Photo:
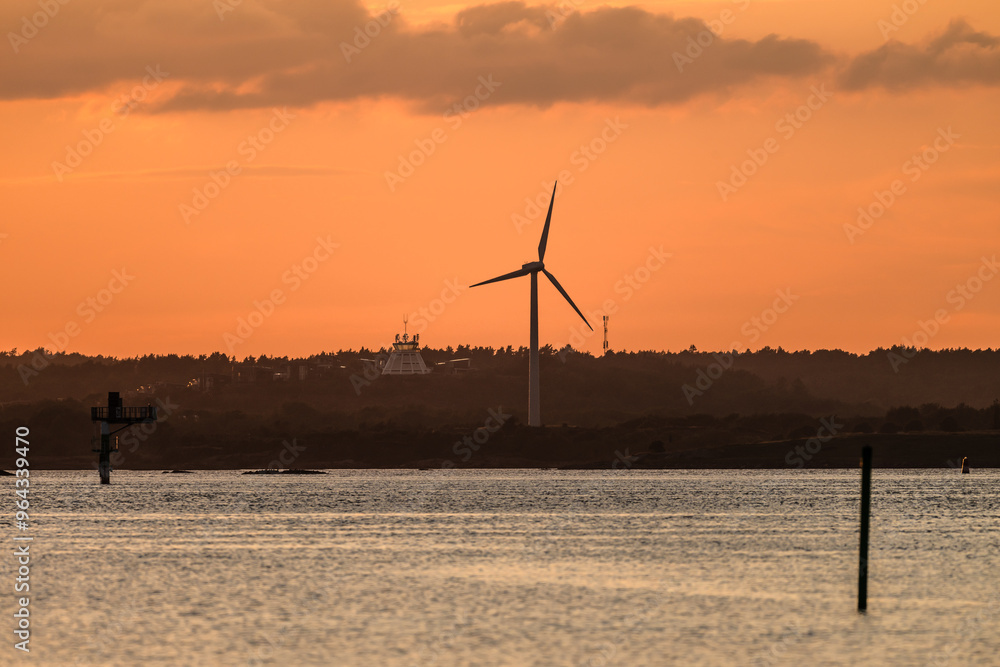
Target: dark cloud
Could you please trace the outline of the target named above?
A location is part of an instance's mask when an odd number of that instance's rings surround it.
[[[456,16],[455,23],[458,32],[464,37],[471,37],[482,34],[497,35],[503,31],[515,29],[521,24],[547,30],[554,21],[549,16],[559,17],[543,6],[528,7],[522,2],[511,1],[479,6],[460,11]]]
[[[997,84],[1000,80],[1000,38],[976,31],[966,21],[954,20],[942,34],[920,45],[913,45],[892,41],[873,51],[862,54],[853,59],[839,78],[842,88],[855,90],[874,87],[881,87],[892,90],[902,90],[931,85]]]
[[[633,8],[605,8],[564,17],[555,6],[528,6],[521,2],[502,2],[461,10],[450,24],[412,28],[401,13],[370,14],[355,0],[345,2],[244,0],[220,19],[212,4],[201,0],[117,0],[97,6],[68,4],[0,67],[0,99],[51,98],[137,82],[149,64],[170,72],[169,99],[160,98],[160,110],[226,109],[280,105],[303,106],[326,100],[390,97],[413,101],[419,107],[440,111],[473,93],[481,76],[501,83],[492,104],[547,105],[558,102],[608,101],[652,105],[680,102],[703,93],[722,93],[764,77],[798,77],[821,70],[832,58],[819,46],[809,41],[768,37],[756,42],[715,38],[698,19],[678,19]],[[0,8],[0,25],[19,25],[18,4]],[[695,55],[678,70],[674,53]],[[713,42],[705,47],[692,46],[699,37]]]
[[[357,52],[349,52],[350,64],[339,46],[333,56],[313,59],[292,71],[271,71],[263,77],[257,90],[248,92],[190,87],[168,103],[167,108],[181,109],[308,104],[317,101],[389,96],[411,100],[424,108],[440,110],[473,93],[481,76],[494,79],[501,87],[490,103],[544,105],[560,102],[612,101],[650,105],[684,101],[701,93],[722,92],[765,76],[799,77],[819,70],[830,60],[820,47],[810,42],[769,37],[758,42],[714,40],[709,46],[692,48],[693,57],[678,68],[674,54],[685,54],[699,34],[710,35],[700,20],[679,20],[634,9],[603,9],[571,16],[553,28],[541,10],[515,2],[463,11],[454,26],[416,31],[389,28]]]
[[[142,105],[140,111],[219,110],[273,106],[308,106],[318,102],[388,97],[410,101],[420,108],[438,112],[474,93],[482,76],[500,83],[490,103],[544,106],[559,102],[610,102],[651,106],[680,103],[703,94],[731,95],[742,87],[769,81],[794,79],[824,72],[842,62],[815,42],[770,36],[754,41],[715,37],[701,20],[652,13],[633,7],[600,9],[563,15],[555,5],[529,6],[521,2],[500,2],[461,10],[450,23],[415,28],[399,12],[368,13],[357,0],[244,0],[220,17],[215,4],[201,0],[108,0],[99,5],[68,3],[26,42],[18,42],[0,61],[0,99],[49,98],[133,86],[142,80],[147,66],[158,66],[170,74],[155,103]],[[996,39],[954,23],[945,34],[921,48],[894,43],[853,60],[841,77],[845,86],[857,89],[875,85],[905,87],[929,82],[992,81],[996,78]],[[38,5],[15,2],[0,6],[0,24],[15,27],[8,36],[17,35]]]

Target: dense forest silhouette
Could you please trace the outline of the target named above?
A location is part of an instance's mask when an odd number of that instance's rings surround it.
[[[652,442],[664,442],[666,451],[813,438],[822,417],[838,419],[838,436],[985,432],[1000,428],[1000,350],[920,350],[896,347],[859,355],[837,350],[799,351],[766,348],[751,352],[652,351],[612,352],[603,356],[546,346],[541,349],[542,419],[553,427],[543,443],[525,428],[527,400],[527,348],[458,347],[420,350],[432,373],[425,376],[380,376],[372,361],[386,356],[388,350],[342,350],[302,358],[159,355],[120,358],[49,352],[45,350],[0,352],[0,424],[9,431],[26,422],[48,443],[53,464],[85,464],[91,457],[87,443],[93,431],[88,407],[105,404],[107,391],[121,391],[127,405],[166,404],[154,433],[124,433],[130,463],[139,467],[228,467],[242,451],[239,468],[266,465],[286,440],[296,438],[313,446],[297,463],[305,463],[326,452],[316,465],[332,461],[401,463],[416,461],[454,460],[457,465],[484,465],[502,454],[511,461],[577,462],[611,458],[619,440],[634,451],[649,451]],[[483,451],[453,446],[466,433],[474,433],[496,412],[510,417]],[[182,450],[194,461],[178,463]]]

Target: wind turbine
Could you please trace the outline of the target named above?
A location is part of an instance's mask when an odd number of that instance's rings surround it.
[[[569,303],[592,331],[592,327],[557,279],[546,269],[543,263],[556,189],[554,184],[552,197],[538,249],[538,261],[526,263],[519,270],[470,286],[473,287],[520,277],[530,274],[531,280],[530,309],[530,346],[529,369],[529,426],[541,426],[540,416],[538,326],[538,272],[543,273]]]

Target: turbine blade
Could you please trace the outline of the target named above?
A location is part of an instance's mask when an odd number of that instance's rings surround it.
[[[554,184],[552,196],[542,234],[538,248],[539,254],[539,261],[543,261],[547,243],[547,240],[554,201],[554,198],[556,190],[557,182]]]
[[[469,287],[474,287],[510,279],[526,275],[531,272],[522,268],[518,270],[495,278],[472,285]]]
[[[569,303],[592,331],[594,330],[586,318],[575,304],[568,294],[552,274],[547,269],[541,269],[546,276]]]

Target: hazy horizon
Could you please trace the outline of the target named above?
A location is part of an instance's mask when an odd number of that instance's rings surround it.
[[[126,355],[105,352],[87,353],[71,350],[55,351],[49,346],[41,345],[49,358],[62,354],[69,356],[76,354],[89,358],[128,359],[149,356],[165,357],[172,356],[197,358],[221,354],[231,357],[235,356],[238,362],[248,357],[274,359],[306,359],[319,356],[345,353],[356,354],[366,350],[370,352],[392,351],[392,339],[378,346],[364,346],[357,348],[332,348],[297,354],[264,351],[254,355],[229,354],[223,349],[190,352],[166,351],[145,352]],[[839,352],[859,357],[888,352],[894,349],[906,349],[920,352],[945,353],[954,351],[987,352],[1000,351],[1000,346],[979,348],[960,346],[944,348],[936,348],[907,345],[903,342],[862,351],[854,351],[841,348],[790,349],[779,346],[763,346],[743,349],[738,352],[753,354],[769,350],[786,354],[795,354],[829,352]],[[689,348],[675,349],[609,349],[610,354],[652,354],[675,355],[690,353],[702,355],[730,355],[733,349],[703,349],[696,347],[693,351]],[[495,346],[463,343],[456,345],[424,345],[421,339],[420,349],[441,352],[462,349],[491,349],[495,351],[511,347],[513,351],[527,354],[528,346],[524,343]],[[603,356],[602,350],[593,351],[570,346],[570,354],[579,353],[588,354],[596,358]],[[15,348],[17,352],[16,358],[36,353],[39,348]],[[541,342],[539,347],[543,354],[547,347],[551,347],[551,354],[556,355],[565,350]],[[11,350],[0,350],[0,355],[10,357]]]

